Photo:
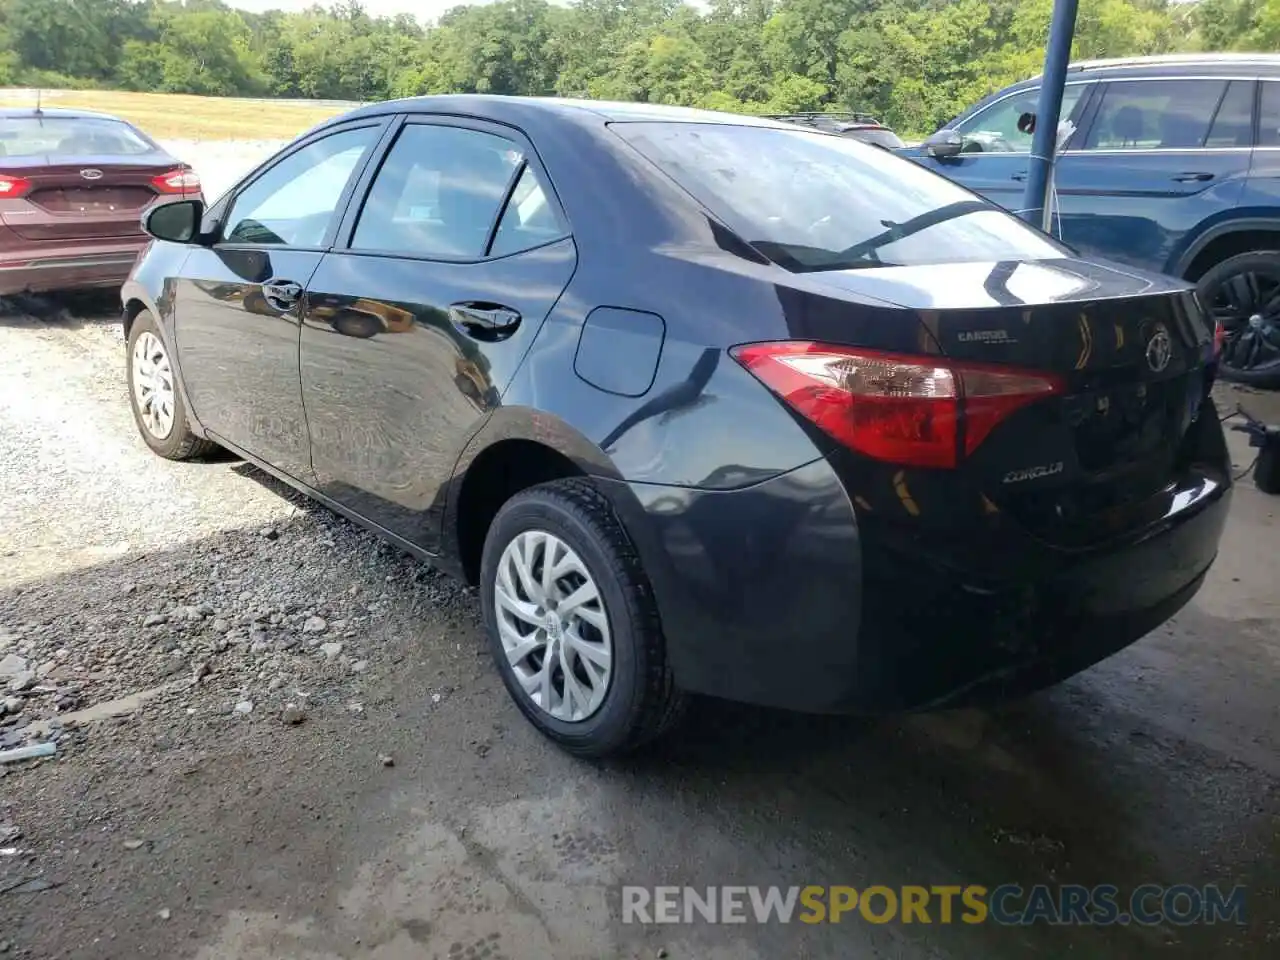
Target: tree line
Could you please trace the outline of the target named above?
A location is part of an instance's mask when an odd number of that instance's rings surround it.
[[[361,100],[450,92],[570,96],[657,102],[753,113],[851,109],[873,113],[902,132],[929,132],[990,91],[1040,71],[1053,0],[711,0],[699,10],[679,0],[577,0],[563,6],[540,0],[514,0],[454,8],[429,25],[409,16],[373,17],[355,0],[298,13],[241,11],[212,0],[0,0],[0,86],[95,87],[196,94]],[[1203,50],[1280,50],[1280,0],[1081,0],[1074,53],[1079,58]]]

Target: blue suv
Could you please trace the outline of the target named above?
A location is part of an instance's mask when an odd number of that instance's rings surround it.
[[[1082,62],[1069,67],[1061,116],[1075,124],[1056,165],[1052,232],[1079,252],[1177,276],[1196,283],[1203,302],[1223,328],[1222,377],[1263,387],[1280,387],[1280,55],[1215,54]],[[1040,79],[1036,77],[1011,86],[983,100],[905,155],[1007,208],[1021,207],[1032,137],[1026,115],[1036,110]]]

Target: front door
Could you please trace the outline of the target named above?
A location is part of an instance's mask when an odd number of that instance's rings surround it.
[[[299,479],[310,480],[309,446],[298,377],[298,336],[305,289],[335,231],[347,194],[383,129],[382,121],[322,135],[302,145],[264,169],[211,212],[222,222],[221,239],[211,247],[194,247],[175,283],[174,306],[177,351],[186,390],[197,418],[216,437]]]
[[[1187,239],[1202,221],[1237,207],[1251,164],[1255,81],[1215,79],[1143,79],[1110,81],[1100,90],[1098,107],[1072,149],[1060,158],[1055,176],[1059,216],[1054,218],[1054,233],[1083,254],[1103,257],[1157,271],[1170,271],[1185,249]]]
[[[1019,120],[1026,113],[1034,113],[1038,107],[1039,88],[1029,88],[1014,93],[992,103],[954,125],[962,138],[962,152],[956,157],[941,159],[925,156],[917,161],[1011,211],[1017,211],[1022,207],[1033,134],[1019,130]],[[1087,99],[1085,95],[1091,85],[1086,82],[1074,82],[1064,88],[1061,116],[1064,120],[1078,121]]]
[[[436,551],[446,485],[461,449],[496,405],[544,319],[570,279],[577,259],[574,244],[543,172],[527,145],[511,130],[458,120],[406,121],[375,176],[371,168],[358,189],[365,203],[352,203],[335,249],[324,257],[311,280],[301,343],[301,382],[310,431],[317,487],[327,496],[427,551]]]

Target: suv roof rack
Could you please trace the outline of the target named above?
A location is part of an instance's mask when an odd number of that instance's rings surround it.
[[[859,112],[841,112],[811,111],[786,114],[772,115],[765,115],[767,119],[771,119],[804,123],[811,123],[824,120],[838,122],[869,124],[880,126],[880,121],[872,115]]]
[[[1259,64],[1280,65],[1280,55],[1260,53],[1212,53],[1190,54],[1183,53],[1088,60],[1073,62],[1067,67],[1071,71],[1133,67],[1140,67],[1150,65],[1198,65],[1227,63],[1236,64],[1254,63]]]

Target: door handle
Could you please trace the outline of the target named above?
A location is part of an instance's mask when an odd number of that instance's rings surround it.
[[[1017,181],[1021,182],[1027,180],[1027,172],[1024,171],[1011,175],[1011,179]]]
[[[288,311],[296,305],[302,294],[302,287],[297,283],[290,281],[271,281],[263,284],[262,289],[264,300],[272,306],[282,311]]]
[[[466,334],[482,341],[497,341],[505,339],[513,334],[521,322],[521,315],[514,309],[500,305],[484,303],[458,303],[450,306],[449,311],[450,317],[456,327]]]
[[[1187,172],[1176,175],[1172,179],[1177,182],[1202,182],[1214,179],[1215,174],[1208,172]]]

